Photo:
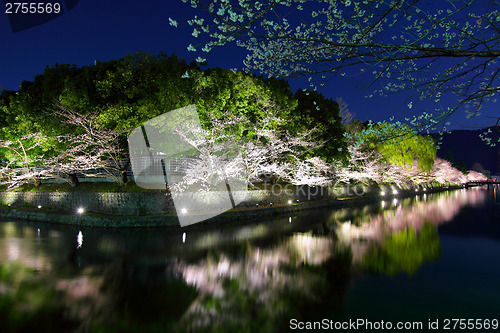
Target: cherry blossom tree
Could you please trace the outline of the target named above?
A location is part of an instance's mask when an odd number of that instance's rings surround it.
[[[462,184],[470,181],[487,179],[484,175],[474,171],[469,171],[468,176],[464,175],[461,171],[453,167],[450,162],[440,158],[436,158],[434,165],[429,172],[421,170],[418,166],[416,159],[411,167],[403,167],[399,165],[388,163],[384,160],[380,153],[374,150],[362,150],[359,145],[351,145],[349,148],[350,158],[346,166],[340,163],[335,166],[335,178],[336,184],[341,183],[374,182],[379,184],[388,183],[393,183],[400,187],[410,187],[415,185],[429,183],[434,181],[443,184]]]
[[[487,180],[487,177],[483,174],[476,171],[470,170],[465,177],[466,181],[469,182],[479,181],[483,181]]]
[[[125,131],[121,132],[98,126],[96,121],[98,114],[94,112],[84,115],[75,110],[57,103],[54,109],[54,113],[61,119],[62,123],[73,126],[75,133],[58,136],[57,140],[61,148],[53,155],[44,159],[43,165],[47,172],[53,176],[62,175],[72,186],[76,186],[78,183],[77,175],[80,174],[86,177],[108,177],[120,184],[124,184],[127,180],[127,173],[130,163],[128,153],[124,145],[124,140],[123,135]]]
[[[347,165],[337,161],[335,168],[335,176],[336,184],[340,183],[363,182],[372,181],[379,183],[383,181],[383,172],[385,169],[381,154],[373,150],[366,151],[362,151],[361,146],[357,145],[351,145],[348,147],[349,155],[349,159]]]
[[[417,100],[435,101],[437,107],[412,118],[413,125],[431,129],[441,124],[445,131],[448,117],[462,107],[470,117],[479,115],[484,103],[495,102],[495,95],[500,89],[498,80],[500,72],[498,64],[500,36],[500,16],[497,5],[485,0],[450,0],[439,2],[437,8],[421,0],[402,1],[356,0],[335,1],[271,0],[254,1],[250,0],[231,1],[227,0],[182,0],[190,4],[198,14],[186,22],[193,27],[192,35],[197,41],[188,46],[189,51],[209,52],[215,48],[233,43],[249,52],[244,63],[247,68],[275,77],[309,76],[312,87],[316,88],[336,76],[359,76],[366,84],[365,89],[379,87],[368,93],[368,97],[404,91],[411,95],[407,102],[409,110]],[[448,106],[442,105],[450,100],[442,98],[448,94],[457,96]],[[180,23],[169,17],[170,24],[175,27]],[[200,56],[197,61],[204,62],[204,58]]]
[[[0,151],[1,155],[6,160],[0,168],[0,183],[8,186],[9,190],[20,186],[28,182],[33,182],[36,186],[41,183],[41,179],[45,177],[47,172],[40,168],[43,158],[40,147],[50,139],[39,133],[25,135],[20,138],[12,140],[0,140]]]
[[[226,179],[241,179],[250,184],[261,182],[263,177],[268,177],[298,185],[328,185],[331,181],[330,172],[330,166],[319,157],[309,157],[308,153],[323,144],[315,139],[315,129],[293,134],[284,129],[284,120],[277,116],[271,109],[264,116],[251,122],[245,115],[234,116],[229,111],[217,118],[214,113],[207,111],[207,115],[210,120],[211,127],[207,129],[195,128],[178,131],[182,138],[192,146],[196,152],[195,157],[189,161],[186,173],[182,181],[178,182],[173,186],[172,191],[183,191],[196,184],[198,189],[207,189],[221,183]],[[254,133],[252,138],[235,135],[233,129],[236,124],[239,131]],[[199,133],[190,133],[195,130]]]
[[[430,175],[430,179],[436,181],[440,183],[449,183],[460,184],[464,182],[464,176],[462,172],[452,166],[450,162],[446,160],[437,157],[435,163],[431,170]]]

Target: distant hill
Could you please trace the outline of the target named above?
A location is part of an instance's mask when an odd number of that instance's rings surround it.
[[[478,136],[489,128],[477,130],[455,130],[448,134],[444,134],[441,146],[437,153],[438,157],[448,159],[457,164],[464,163],[468,170],[482,171],[481,167],[485,170],[489,170],[492,175],[500,175],[500,145],[493,147],[488,146]],[[491,130],[498,136],[495,128],[491,126]],[[438,134],[433,134],[433,138],[437,138]]]

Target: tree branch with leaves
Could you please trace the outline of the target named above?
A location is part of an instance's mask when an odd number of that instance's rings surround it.
[[[402,1],[358,0],[330,1],[310,0],[217,1],[213,0],[182,0],[189,3],[199,14],[186,22],[194,28],[192,34],[199,42],[189,45],[187,50],[208,52],[217,47],[234,44],[248,51],[244,64],[246,68],[275,77],[305,76],[310,78],[311,87],[317,89],[336,76],[359,75],[367,82],[365,89],[372,89],[367,96],[382,95],[404,91],[411,93],[407,101],[410,110],[416,100],[436,101],[437,107],[411,119],[412,125],[431,130],[441,124],[443,132],[449,124],[447,119],[461,107],[471,116],[479,115],[483,104],[496,101],[495,96],[500,90],[499,77],[500,14],[497,4],[482,0],[441,1],[437,7],[421,0]],[[455,95],[457,101],[446,107],[441,106],[445,94]],[[170,25],[178,27],[178,22],[170,18]]]

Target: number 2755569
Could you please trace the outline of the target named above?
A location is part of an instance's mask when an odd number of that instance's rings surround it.
[[[8,14],[56,14],[60,13],[62,9],[61,4],[57,2],[51,3],[50,2],[44,3],[32,3],[10,2],[5,2],[5,13]]]

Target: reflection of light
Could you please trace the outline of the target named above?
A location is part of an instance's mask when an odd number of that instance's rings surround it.
[[[79,214],[83,214],[85,211],[83,207],[79,207],[77,210],[78,215]]]
[[[385,208],[385,201],[382,201],[381,204],[382,208]]]
[[[397,206],[398,200],[399,199],[394,198],[393,202],[394,206]]]
[[[186,234],[184,231],[182,238],[182,242],[185,243],[186,238]]]
[[[290,200],[288,200],[288,204],[292,204],[292,201]]]
[[[426,191],[426,188],[422,189],[425,191]]]
[[[182,214],[186,214],[187,213],[187,209],[186,208],[182,208],[181,211]]]
[[[37,230],[37,235],[40,236],[40,229]]]
[[[8,256],[9,260],[18,260],[20,252],[18,241],[14,239],[12,239],[11,242],[8,243]]]
[[[274,204],[271,202],[270,205],[271,206]]]
[[[38,209],[41,209],[43,207],[40,205],[38,205]]]
[[[293,222],[292,221],[292,218],[290,216],[289,218],[289,223]]]
[[[79,247],[80,249],[83,244],[83,235],[81,231],[80,230],[77,236],[77,241],[78,245],[77,246],[77,250]]]
[[[415,192],[418,192],[418,188],[417,189],[416,187]]]

